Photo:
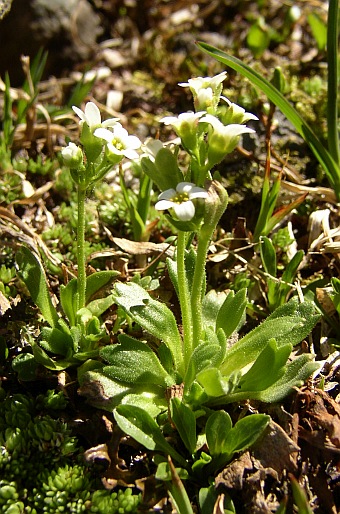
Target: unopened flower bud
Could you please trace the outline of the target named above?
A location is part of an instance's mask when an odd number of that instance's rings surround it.
[[[217,225],[227,206],[228,202],[228,194],[224,186],[217,180],[213,180],[210,184],[208,191],[208,196],[205,201],[205,209],[204,220],[203,224],[201,228],[201,233],[205,232],[210,238]]]
[[[62,153],[61,151],[64,162],[64,164],[70,168],[74,169],[79,167],[83,162],[83,154],[81,148],[79,147],[75,144],[71,142],[70,142],[67,147],[63,148]]]

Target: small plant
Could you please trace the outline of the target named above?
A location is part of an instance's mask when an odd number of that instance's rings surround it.
[[[227,206],[228,198],[224,186],[212,176],[211,169],[235,148],[241,134],[253,131],[243,123],[256,117],[228,101],[220,110],[222,83],[225,73],[213,77],[197,78],[180,85],[191,88],[196,112],[181,113],[178,117],[164,117],[162,122],[172,125],[181,142],[181,148],[165,146],[161,141],[147,141],[141,163],[144,171],[162,191],[155,208],[169,212],[165,216],[177,231],[175,257],[167,259],[168,272],[178,296],[181,313],[182,330],[170,308],[150,294],[140,282],[116,283],[113,293],[114,300],[131,328],[133,322],[144,330],[145,339],[139,340],[130,335],[127,326],[118,337],[119,344],[104,347],[99,351],[104,364],[81,375],[82,391],[86,394],[87,384],[96,382],[107,400],[105,408],[114,410],[115,419],[122,430],[149,449],[161,454],[155,461],[158,467],[156,477],[168,483],[169,493],[182,514],[192,513],[182,481],[191,478],[200,489],[208,486],[207,477],[213,477],[236,453],[251,446],[267,426],[270,417],[260,414],[247,416],[233,425],[229,414],[223,410],[213,410],[228,403],[252,399],[270,402],[281,400],[317,368],[312,356],[305,354],[288,363],[293,346],[309,333],[319,317],[313,302],[299,302],[297,296],[277,309],[259,326],[249,333],[238,338],[238,334],[245,321],[247,298],[246,289],[220,294],[213,290],[207,291],[205,271],[207,252],[216,227]],[[181,150],[187,154],[188,166],[184,169],[179,166],[178,160]],[[167,435],[175,442],[169,445]],[[208,445],[209,453],[202,449]]]
[[[30,338],[33,356],[18,356],[14,363],[15,368],[20,372],[20,364],[23,359],[26,368],[29,357],[51,370],[59,370],[98,357],[99,342],[105,339],[106,334],[99,317],[115,302],[113,296],[109,295],[104,298],[97,298],[99,291],[109,286],[112,281],[119,273],[115,271],[100,271],[86,277],[85,244],[85,200],[90,190],[117,164],[125,157],[132,158],[139,157],[135,150],[141,143],[136,136],[129,136],[127,132],[116,119],[110,119],[102,122],[98,107],[90,101],[86,106],[84,112],[76,107],[72,108],[80,118],[82,148],[71,142],[61,151],[64,161],[70,172],[77,189],[77,254],[78,276],[60,287],[60,301],[62,312],[60,316],[50,298],[49,289],[44,270],[39,257],[23,246],[17,254],[16,259],[20,275],[27,286],[33,300],[40,310],[43,317],[49,326],[42,329],[39,343]],[[112,132],[105,127],[112,127]]]

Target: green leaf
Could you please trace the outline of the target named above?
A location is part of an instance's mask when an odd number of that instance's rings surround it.
[[[292,283],[294,280],[299,266],[304,256],[304,254],[303,250],[298,250],[293,257],[286,266],[284,271],[282,275],[282,281],[285,282]]]
[[[262,21],[257,20],[257,22],[252,25],[249,30],[247,36],[247,44],[250,49],[256,58],[259,58],[268,47],[270,43],[270,36],[268,31],[264,25],[263,18]]]
[[[241,452],[252,446],[263,432],[270,422],[270,416],[262,414],[252,414],[239,420],[229,432],[229,435],[226,441],[226,453],[232,455],[237,452]]]
[[[183,175],[178,168],[177,159],[173,153],[168,148],[163,148],[158,151],[154,162],[153,163],[149,157],[142,157],[141,161],[141,165],[145,174],[149,176],[162,192],[168,189],[175,189],[179,182],[183,181]]]
[[[93,296],[97,294],[100,290],[110,286],[115,278],[120,274],[119,272],[114,270],[108,271],[102,271],[96,272],[86,277],[86,304],[91,300]]]
[[[250,67],[238,59],[204,42],[198,42],[197,45],[205,52],[224,64],[225,64],[249,79],[251,83],[265,93],[269,99],[276,105],[293,125],[297,131],[305,140],[309,145],[319,162],[323,166],[329,181],[334,190],[338,200],[340,196],[340,168],[329,152],[315,134],[313,130],[281,93],[268,81]]]
[[[199,502],[200,510],[201,514],[211,514],[214,510],[215,505],[219,495],[216,489],[215,485],[212,485],[207,488],[201,488],[199,492]],[[236,511],[233,502],[228,494],[224,494],[223,510],[223,514],[236,514]]]
[[[44,327],[41,332],[41,338],[40,345],[46,350],[54,354],[60,355],[64,357],[70,357],[73,352],[73,342],[72,337],[68,335],[64,332],[57,328]]]
[[[119,405],[114,411],[114,417],[119,427],[128,435],[144,446],[149,450],[155,451],[159,451],[171,456],[175,460],[182,466],[187,468],[187,463],[185,459],[167,442],[155,420],[146,412],[140,407],[128,405]]]
[[[184,380],[185,387],[184,389],[186,393],[199,373],[206,368],[221,366],[226,354],[226,340],[224,333],[221,329],[216,333],[210,329],[206,329],[205,334],[204,341],[202,342],[193,350],[187,367],[187,371]]]
[[[209,327],[215,330],[216,328],[216,322],[219,311],[222,305],[225,300],[227,295],[223,292],[219,293],[212,289],[205,295],[202,301],[202,307],[203,325],[205,328]]]
[[[320,317],[313,302],[305,301],[302,303],[298,303],[298,299],[294,297],[287,303],[281,306],[277,309],[261,324],[243,337],[228,350],[225,361],[221,367],[222,374],[228,376],[235,370],[240,369],[256,359],[271,338],[275,338],[278,347],[285,345],[288,339],[290,344],[295,345],[308,335]]]
[[[220,410],[212,413],[209,417],[206,424],[206,433],[207,443],[209,448],[210,454],[214,457],[224,453],[229,453],[228,451],[227,440],[229,436],[229,433],[232,427],[232,422],[230,416],[226,411]]]
[[[171,418],[184,444],[190,453],[191,455],[195,452],[197,440],[196,435],[196,419],[194,414],[192,410],[187,406],[178,398],[171,398],[170,404],[170,408]]]
[[[147,344],[137,340],[122,333],[119,337],[120,344],[106,346],[101,350],[100,355],[109,365],[104,367],[104,373],[111,378],[130,384],[152,384],[161,386],[165,388],[175,384],[174,380],[164,369],[155,353],[151,350]]]
[[[53,371],[60,371],[65,369],[75,364],[76,361],[70,359],[66,359],[54,360],[50,357],[48,355],[37,343],[31,341],[31,345],[34,357],[37,362],[47,368]]]
[[[258,391],[267,389],[271,385],[283,376],[286,370],[285,366],[292,350],[292,345],[288,343],[278,348],[277,347],[275,339],[271,339],[259,355],[250,369],[242,378],[239,383],[239,387],[243,390],[252,391]],[[269,362],[271,366],[267,366]]]
[[[135,194],[126,184],[124,178],[123,173],[120,173],[120,184],[124,199],[129,213],[133,231],[134,241],[141,241],[145,230],[145,223],[142,219],[138,211],[136,204],[136,198]],[[145,174],[143,176],[145,177],[152,183],[151,179]]]
[[[155,478],[158,480],[167,481],[171,481],[172,480],[172,476],[169,464],[167,461],[163,461],[158,464],[157,469],[155,474]],[[177,473],[179,477],[183,480],[188,479],[189,475],[187,470],[182,468],[176,468]]]
[[[315,13],[310,13],[307,17],[308,22],[311,28],[312,32],[317,44],[319,50],[323,50],[326,48],[327,38],[327,26],[323,20]]]
[[[260,251],[262,263],[264,268],[267,273],[276,278],[277,271],[276,252],[273,244],[271,240],[265,236],[260,237]]]
[[[313,514],[313,511],[310,506],[307,497],[306,492],[293,475],[290,475],[290,480],[293,493],[294,500],[294,504],[297,506],[298,510],[298,514]]]
[[[60,302],[63,310],[68,319],[71,326],[75,326],[76,312],[76,307],[77,303],[76,299],[77,291],[77,279],[73,278],[65,285],[60,285]]]
[[[100,299],[93,300],[86,305],[86,307],[92,314],[94,316],[98,318],[115,303],[115,298],[113,294],[112,294]]]
[[[56,310],[52,303],[46,277],[41,261],[25,247],[21,247],[16,255],[16,261],[19,268],[19,275],[25,283],[31,295],[32,299],[39,309],[42,315],[51,327],[55,327],[59,318]]]
[[[201,371],[197,374],[197,380],[203,387],[207,395],[213,398],[220,397],[224,397],[231,392],[234,388],[234,381],[238,382],[240,377],[233,375],[231,381],[229,378],[223,377],[220,370],[216,368],[212,367],[210,368],[206,368]]]
[[[284,374],[280,379],[265,390],[253,394],[252,398],[271,403],[280,401],[293,391],[294,387],[301,387],[306,380],[311,376],[313,372],[320,368],[320,364],[316,362],[313,362],[313,356],[309,354],[303,354],[288,364]]]
[[[161,412],[165,412],[168,407],[163,390],[159,388],[157,392],[143,390],[141,388],[134,393],[129,393],[124,396],[121,401],[123,405],[127,404],[136,406],[141,408],[149,414],[155,419]]]
[[[180,514],[194,514],[193,508],[191,502],[183,484],[177,471],[170,458],[169,460],[169,464],[171,475],[171,482],[167,482],[168,490],[171,501],[174,507],[176,512]]]
[[[115,286],[116,293],[115,298],[116,302],[134,321],[151,334],[165,343],[171,352],[176,371],[178,371],[183,377],[184,373],[182,342],[175,317],[168,307],[163,303],[153,299],[143,288],[138,285],[131,282],[127,284],[119,283]]]
[[[233,332],[237,330],[243,323],[245,319],[245,314],[247,302],[247,289],[241,289],[235,294],[231,291],[230,291],[220,309],[217,316],[216,323],[216,330],[221,328],[224,332],[227,338],[231,336]]]
[[[27,381],[31,381],[37,379],[37,371],[39,364],[31,353],[23,353],[18,355],[13,359],[12,363],[12,367],[14,371],[18,374],[18,380]]]

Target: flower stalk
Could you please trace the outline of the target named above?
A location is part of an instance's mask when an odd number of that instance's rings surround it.
[[[183,348],[185,367],[187,367],[193,348],[193,336],[192,311],[190,307],[190,297],[186,272],[185,267],[185,256],[187,240],[187,233],[183,231],[178,231],[177,248],[177,266],[178,288],[178,293],[182,318],[183,338]]]
[[[85,307],[86,293],[86,270],[85,247],[85,204],[87,188],[78,187],[77,199],[78,211],[77,236],[77,262],[78,266],[77,289],[78,294],[77,303],[77,310]]]

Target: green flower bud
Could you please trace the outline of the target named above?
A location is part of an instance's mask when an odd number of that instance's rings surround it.
[[[225,188],[219,181],[213,180],[210,184],[208,191],[208,196],[205,202],[205,211],[204,220],[203,224],[201,228],[201,234],[206,233],[207,238],[211,236],[216,227],[218,222],[223,214],[227,206],[228,200],[228,194]]]
[[[79,168],[83,163],[83,154],[81,148],[76,145],[72,142],[69,142],[68,146],[64,148],[61,152],[63,158],[64,164],[70,168],[75,169]]]
[[[210,167],[211,167],[220,162],[227,154],[232,152],[238,144],[240,135],[246,133],[252,133],[255,131],[243,125],[237,124],[223,125],[219,119],[214,116],[208,114],[201,118],[200,122],[210,123],[212,130],[208,135],[208,162]]]

